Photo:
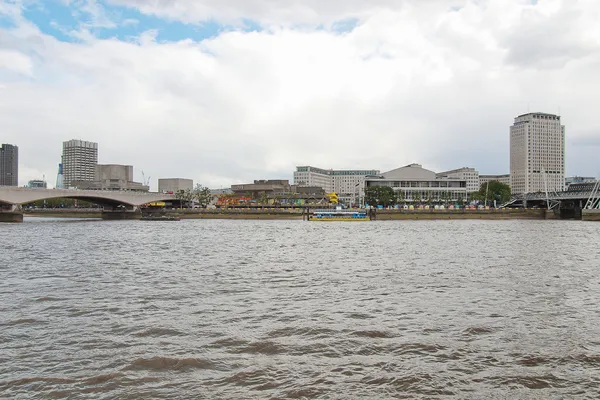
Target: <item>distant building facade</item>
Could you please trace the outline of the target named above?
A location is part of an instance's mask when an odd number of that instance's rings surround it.
[[[162,179],[158,179],[158,191],[162,193],[175,193],[181,190],[193,190],[193,179],[177,178],[164,178]]]
[[[544,192],[546,188],[550,191],[564,191],[565,179],[565,127],[561,123],[561,117],[556,115],[537,112],[520,115],[514,119],[514,123],[510,128],[510,184],[513,194]]]
[[[455,179],[462,180],[466,181],[467,192],[471,193],[479,190],[480,186],[480,177],[479,172],[474,168],[465,167],[456,169],[442,172],[436,174],[436,177],[441,178],[445,177]]]
[[[565,185],[567,189],[573,184],[584,184],[595,183],[597,178],[593,177],[588,177],[572,176],[574,177],[569,177],[565,178]]]
[[[380,170],[327,170],[310,166],[299,166],[294,173],[294,185],[301,186],[316,187],[320,187],[327,193],[335,192],[341,202],[348,204],[364,204],[364,200],[365,178],[369,176],[376,176],[380,174]]]
[[[483,184],[493,181],[497,181],[506,185],[510,186],[510,174],[501,174],[499,175],[480,175],[480,183]]]
[[[18,186],[18,146],[7,144],[3,144],[0,148],[0,186]]]
[[[98,143],[74,139],[63,142],[62,164],[63,180],[63,187],[67,188],[72,187],[74,182],[91,181],[95,181],[96,168],[98,161]]]
[[[47,188],[47,184],[45,180],[30,180],[28,183],[27,187],[30,188]]]
[[[107,164],[98,164],[95,168],[94,181],[76,181],[72,182],[72,185],[80,189],[95,190],[116,190],[139,191],[148,191],[149,187],[141,183],[133,181],[133,166],[129,165]]]
[[[468,196],[467,181],[463,179],[452,178],[445,176],[438,176],[435,172],[425,169],[419,164],[415,163],[386,172],[377,177],[366,177],[366,187],[383,186],[391,187],[394,191],[399,192],[406,202],[424,202],[428,200],[437,201],[445,200],[448,201],[468,201]]]

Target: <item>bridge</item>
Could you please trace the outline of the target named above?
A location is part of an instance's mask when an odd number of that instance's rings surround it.
[[[573,218],[580,219],[582,215],[582,210],[596,210],[600,209],[600,180],[594,183],[585,183],[571,184],[567,191],[529,193],[514,196],[504,207],[520,207],[537,206],[555,210],[555,213],[560,214],[560,218]]]
[[[23,222],[23,205],[43,200],[62,198],[84,200],[103,206],[103,219],[132,219],[140,216],[140,206],[148,203],[162,201],[174,201],[175,197],[169,194],[128,191],[61,189],[27,188],[0,186],[0,222]]]

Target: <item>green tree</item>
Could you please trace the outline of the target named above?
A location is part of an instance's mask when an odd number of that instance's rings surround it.
[[[185,198],[185,190],[182,189],[175,192],[175,197],[179,202],[180,208],[183,208],[183,202]]]
[[[413,201],[416,205],[417,204],[421,203],[421,199],[422,199],[420,190],[413,193]]]
[[[392,187],[386,186],[374,186],[370,187],[365,187],[365,202],[370,205],[373,206],[381,205],[385,207],[392,205],[396,203],[396,194]]]
[[[397,193],[396,199],[398,204],[403,203],[405,203],[405,194],[403,190],[399,190]]]
[[[486,201],[486,192],[487,194],[487,200],[488,204],[496,200],[497,203],[505,203],[509,201],[511,197],[511,190],[509,186],[505,184],[498,181],[491,181],[488,183],[483,183],[478,191],[471,194],[470,197],[473,200]]]
[[[198,202],[199,206],[206,208],[211,202],[213,197],[209,188],[204,186],[200,184],[197,184],[192,192],[192,199]]]

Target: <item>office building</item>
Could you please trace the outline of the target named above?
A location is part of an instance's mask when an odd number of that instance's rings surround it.
[[[441,178],[445,177],[455,179],[467,181],[466,182],[467,191],[470,193],[478,191],[480,187],[480,177],[479,173],[476,169],[467,167],[441,172],[436,174],[436,177]]]
[[[480,184],[489,183],[487,182],[496,181],[507,185],[510,186],[510,174],[502,174],[498,175],[481,175],[479,176],[480,180]]]
[[[339,201],[346,204],[364,204],[364,200],[365,178],[369,176],[376,176],[380,174],[380,170],[328,170],[307,166],[299,166],[294,173],[294,185],[301,186],[320,187],[327,193],[335,192],[338,196]]]
[[[158,191],[161,193],[169,193],[173,194],[181,190],[193,190],[193,179],[175,178],[164,178],[162,179],[158,179]]]
[[[18,147],[14,145],[8,144],[3,144],[0,148],[0,186],[18,186]]]
[[[95,181],[96,168],[98,161],[98,143],[72,139],[68,141],[63,142],[62,165],[63,187],[68,188],[72,187],[74,182],[91,181]]]
[[[416,202],[418,203],[430,201],[434,202],[443,201],[468,201],[467,180],[452,178],[445,176],[439,176],[435,172],[425,169],[419,164],[414,163],[409,165],[386,172],[376,177],[366,177],[366,187],[385,186],[393,188],[405,202]]]
[[[533,193],[548,191],[564,191],[565,179],[565,128],[561,123],[560,116],[537,112],[520,115],[514,119],[514,123],[510,128],[510,186],[514,194]]]

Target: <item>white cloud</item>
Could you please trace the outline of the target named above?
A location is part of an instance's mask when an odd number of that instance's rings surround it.
[[[0,75],[3,69],[29,76],[32,75],[33,65],[29,57],[19,52],[12,50],[4,50],[0,49]]]
[[[135,42],[100,40],[88,35],[79,43],[65,43],[43,34],[23,20],[16,29],[0,29],[0,51],[27,56],[32,64],[30,76],[1,75],[0,118],[4,141],[19,144],[23,168],[45,174],[52,183],[60,157],[61,141],[75,138],[100,142],[100,162],[133,164],[140,180],[142,170],[153,178],[181,176],[216,187],[263,178],[290,178],[295,165],[310,164],[327,168],[374,168],[384,170],[417,161],[436,170],[471,165],[488,174],[508,171],[508,127],[515,115],[531,110],[557,112],[560,106],[567,128],[568,144],[600,130],[596,115],[596,95],[600,90],[598,40],[594,17],[600,9],[596,2],[539,1],[537,6],[515,1],[454,2],[462,8],[448,13],[449,2],[403,2],[400,7],[371,7],[367,1],[304,2],[289,9],[256,0],[234,7],[237,2],[142,2],[139,8],[176,18],[176,12],[200,19],[224,15],[223,19],[250,18],[267,21],[330,23],[353,16],[361,21],[352,32],[338,33],[327,30],[272,25],[261,32],[230,31],[201,42],[156,43],[156,32],[148,31]],[[587,153],[579,146],[570,146],[567,155],[569,172],[593,175],[599,161],[576,157]],[[540,37],[560,38],[560,52],[540,42]],[[563,11],[568,14],[562,24],[545,23]],[[524,18],[534,11],[537,16],[528,29],[522,28]],[[539,46],[528,40],[531,28]]]

